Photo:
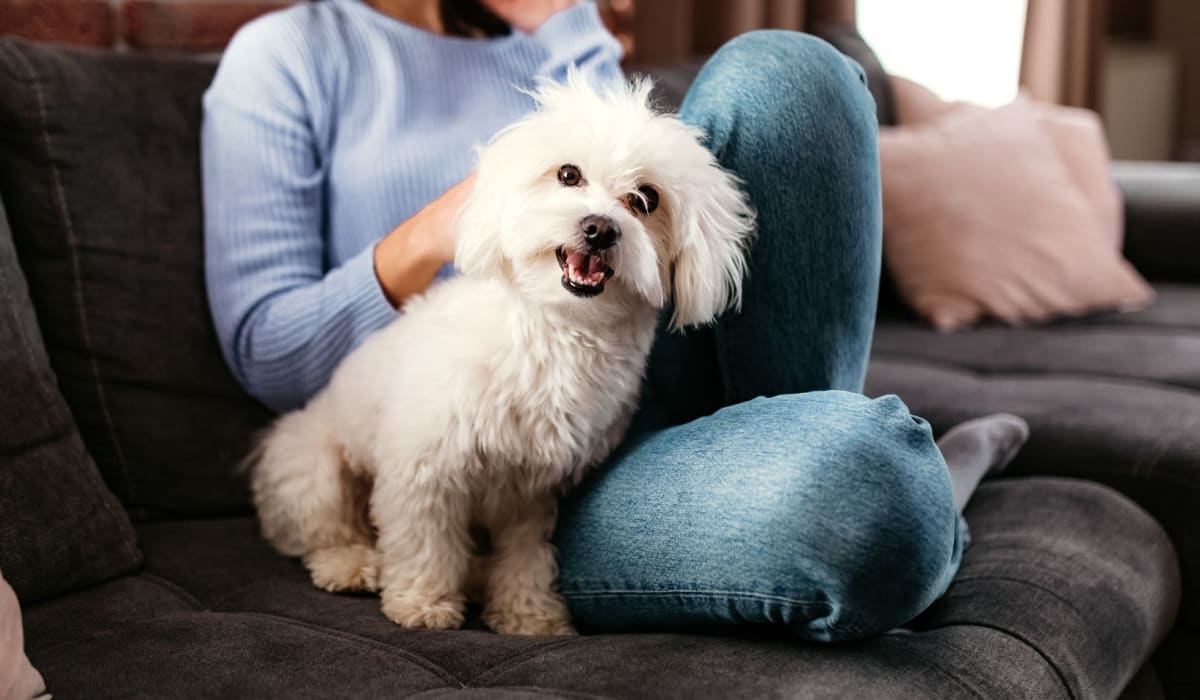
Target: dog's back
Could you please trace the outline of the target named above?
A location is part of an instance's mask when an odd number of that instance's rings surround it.
[[[330,386],[310,407],[325,414],[352,460],[386,470],[385,461],[419,460],[440,462],[440,467],[494,480],[511,476],[535,490],[550,490],[563,481],[573,481],[610,452],[634,409],[654,326],[654,310],[642,310],[606,327],[579,327],[543,308],[525,303],[500,282],[458,278],[442,284],[360,348],[339,369]]]

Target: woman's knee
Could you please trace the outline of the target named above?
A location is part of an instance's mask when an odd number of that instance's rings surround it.
[[[854,393],[828,391],[758,399],[722,409],[709,417],[640,437],[564,505],[556,537],[562,570],[560,585],[580,623],[593,629],[665,629],[746,623],[789,625],[801,637],[824,641],[847,640],[883,631],[910,620],[940,594],[961,550],[947,472],[925,423],[913,417],[895,396],[872,400]]]
[[[781,119],[800,128],[791,130],[794,137],[810,137],[814,143],[825,141],[830,130],[845,134],[839,141],[865,141],[873,144],[877,127],[873,101],[866,87],[865,75],[859,65],[822,40],[807,34],[780,30],[760,30],[742,34],[723,45],[707,62],[689,92],[681,111],[685,119],[706,128],[716,146],[736,124],[739,139],[753,138],[755,128],[768,140],[778,141],[777,127]]]
[[[811,405],[797,412],[811,423],[797,422],[793,452],[808,454],[808,459],[778,464],[776,510],[761,511],[759,528],[770,539],[765,551],[776,552],[765,573],[781,587],[800,581],[799,596],[824,602],[819,614],[792,623],[804,637],[829,641],[850,639],[886,631],[915,617],[941,594],[957,567],[963,544],[946,469],[926,423],[912,415],[896,396],[871,399],[841,391],[772,398],[772,411],[796,412],[798,403],[820,400],[819,415],[813,417]],[[815,431],[822,436],[813,444]]]

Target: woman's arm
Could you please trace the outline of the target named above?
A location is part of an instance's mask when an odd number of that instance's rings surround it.
[[[326,384],[336,364],[363,339],[395,317],[395,305],[428,286],[439,268],[452,257],[451,216],[443,210],[461,200],[461,192],[441,198],[387,236],[338,267],[326,270],[327,250],[323,237],[325,169],[320,136],[330,102],[322,96],[319,67],[310,64],[279,26],[254,23],[242,31],[229,46],[205,100],[202,151],[205,228],[206,276],[210,305],[223,352],[236,377],[251,394],[278,411],[298,407]]]
[[[453,262],[455,241],[454,220],[464,204],[473,184],[474,175],[470,174],[391,232],[374,247],[374,270],[386,297],[393,306],[400,307],[409,297],[427,290],[443,265]]]

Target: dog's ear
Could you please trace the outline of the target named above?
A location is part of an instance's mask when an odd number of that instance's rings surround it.
[[[500,223],[504,214],[504,208],[498,190],[490,181],[493,177],[492,169],[485,156],[477,169],[471,191],[455,222],[456,230],[454,265],[459,271],[468,276],[483,277],[496,272],[502,263],[500,236]]]
[[[747,251],[754,229],[754,214],[735,176],[717,167],[715,163],[704,169],[699,182],[692,183],[675,212],[679,219],[680,247],[674,263],[673,280],[674,313],[670,322],[673,329],[712,323],[723,312],[731,308],[740,309],[743,280],[747,271]]]

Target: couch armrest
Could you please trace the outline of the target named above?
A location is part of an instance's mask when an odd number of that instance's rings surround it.
[[[1126,221],[1125,256],[1149,279],[1200,282],[1200,164],[1160,162],[1137,162],[1127,161],[1114,163],[1114,177],[1125,199]]]

